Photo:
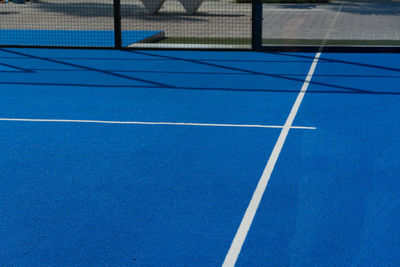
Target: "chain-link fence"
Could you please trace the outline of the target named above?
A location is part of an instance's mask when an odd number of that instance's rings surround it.
[[[98,47],[165,48],[208,48],[241,49],[277,46],[281,47],[328,46],[393,46],[400,47],[400,0],[221,0],[0,0],[0,46]]]
[[[16,0],[0,4],[0,45],[43,46],[113,47],[117,45],[124,47],[197,47],[250,48],[251,42],[251,3],[241,4],[231,0],[123,0],[119,1],[107,0]],[[121,44],[117,39],[121,37]]]

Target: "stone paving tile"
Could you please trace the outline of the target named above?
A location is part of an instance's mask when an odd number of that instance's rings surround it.
[[[297,27],[285,28],[285,32],[279,31],[271,31],[265,26],[263,30],[263,38],[268,39],[277,39],[284,38],[288,36],[303,36],[299,39],[319,39],[327,37],[328,39],[347,40],[399,40],[400,30],[400,2],[387,0],[358,0],[354,1],[334,1],[330,4],[300,5],[268,5],[268,11],[264,11],[264,17],[273,11],[276,14],[281,12],[280,20],[274,21],[274,25],[281,25],[282,29],[287,23],[287,16],[297,19]],[[264,26],[268,23],[264,21]]]

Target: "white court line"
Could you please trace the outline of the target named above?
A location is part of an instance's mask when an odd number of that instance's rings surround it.
[[[199,123],[193,123],[171,122],[151,122],[129,121],[114,121],[92,120],[79,120],[57,119],[38,119],[16,118],[0,118],[0,121],[28,122],[53,122],[76,123],[89,123],[112,124],[125,124],[148,125],[166,125],[189,126],[193,126],[228,127],[232,127],[255,128],[283,128],[286,126],[272,125],[256,125],[234,124],[221,124]],[[299,129],[314,130],[317,128],[315,127],[291,126],[292,129]]]
[[[255,190],[238,229],[222,266],[227,267],[234,266],[240,253],[242,247],[254,218],[263,195],[274,168],[287,136],[306,92],[310,81],[313,75],[320,56],[322,52],[318,52],[315,56],[306,78],[287,119],[270,156],[266,166]]]
[[[345,3],[341,3],[341,4],[338,9],[333,20],[332,21],[328,31],[326,33],[319,49],[319,52],[321,52],[327,41],[330,36],[331,33],[341,11],[344,4]]]

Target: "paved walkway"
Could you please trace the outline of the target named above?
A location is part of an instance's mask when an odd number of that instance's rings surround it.
[[[263,39],[285,38],[294,39],[322,39],[345,40],[400,40],[400,1],[364,0],[358,0],[356,1],[334,1],[329,4],[283,5],[264,5],[263,10],[264,21],[263,24]]]

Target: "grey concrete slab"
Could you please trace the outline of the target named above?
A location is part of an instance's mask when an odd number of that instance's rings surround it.
[[[292,4],[264,4],[264,19],[272,14],[281,18],[275,19],[274,24],[282,27],[276,27],[275,31],[264,26],[263,33],[263,39],[280,39],[289,36],[295,36],[300,39],[321,39],[325,38],[335,40],[399,40],[400,30],[400,1],[396,0],[361,0],[351,1],[340,0],[325,4],[300,4],[296,5]],[[297,25],[292,27],[288,27],[287,16],[297,19]],[[268,25],[268,21],[264,20],[264,25]],[[314,29],[311,32],[310,28]],[[282,29],[286,30],[283,33]]]

